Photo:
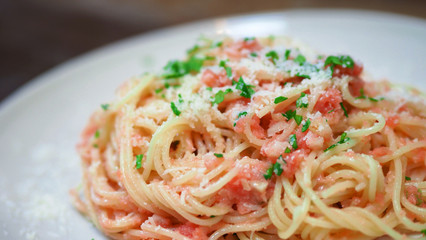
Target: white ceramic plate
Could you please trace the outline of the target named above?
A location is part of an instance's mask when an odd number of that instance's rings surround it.
[[[240,16],[199,22],[171,28],[131,38],[97,50],[68,62],[35,79],[15,93],[0,105],[0,151],[1,155],[0,180],[0,239],[105,239],[102,235],[84,218],[72,208],[68,194],[69,189],[78,185],[81,177],[79,166],[80,161],[74,147],[79,138],[80,133],[91,113],[103,103],[112,99],[115,88],[127,78],[147,71],[158,70],[170,59],[184,56],[185,50],[189,48],[202,33],[209,36],[222,33],[239,36],[278,35],[287,35],[301,40],[321,52],[328,53],[347,53],[364,62],[365,69],[378,78],[387,78],[395,82],[411,84],[426,90],[426,22],[420,19],[374,12],[331,10],[300,10]]]

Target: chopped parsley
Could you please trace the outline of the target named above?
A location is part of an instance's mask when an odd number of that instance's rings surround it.
[[[258,55],[256,52],[252,52],[251,51],[250,56],[255,57],[259,56]]]
[[[286,147],[286,148],[284,152],[286,153],[290,153],[291,152],[290,148]]]
[[[282,174],[283,170],[281,167],[281,164],[277,161],[273,166],[273,172],[278,176],[280,176]],[[281,154],[280,157],[282,158]]]
[[[300,96],[297,100],[296,103],[296,107],[301,108],[307,108],[308,106],[308,101],[307,96],[303,91]]]
[[[334,67],[337,65],[340,65],[346,68],[353,68],[354,66],[354,60],[349,56],[343,55],[339,55],[341,56],[328,56],[325,61],[324,64],[325,65],[330,65],[330,68],[333,74],[334,71]]]
[[[205,59],[199,58],[193,56],[187,61],[179,61],[175,60],[173,61],[169,61],[167,65],[163,68],[165,72],[162,76],[167,79],[179,78],[189,73],[194,72],[199,72],[204,63]]]
[[[332,145],[323,151],[325,152],[329,151],[329,150],[334,148],[335,147],[339,144],[342,144],[347,142],[351,139],[348,137],[347,138],[347,133],[346,132],[342,133],[342,134],[339,141],[335,144]]]
[[[221,47],[223,45],[223,41],[220,41],[218,42],[212,46],[216,47]]]
[[[223,158],[223,154],[218,153],[214,153],[214,157],[215,156],[218,158]]]
[[[142,166],[142,160],[144,155],[142,154],[138,154],[140,155],[136,155],[136,169],[140,169]]]
[[[279,156],[277,161],[281,161],[285,164],[287,164],[287,163],[283,158],[281,154],[280,156]],[[287,147],[286,151],[288,149]],[[290,149],[289,148],[289,150],[290,150]],[[280,175],[280,174],[279,173],[279,175]]]
[[[331,113],[335,111],[335,109],[333,109],[329,111],[326,113]]]
[[[292,134],[291,136],[290,134],[289,141],[290,145],[292,146],[295,151],[298,147],[297,141],[296,134]]]
[[[176,116],[179,116],[181,114],[181,110],[180,112],[179,110],[174,102],[171,102],[171,108],[173,112]]]
[[[293,60],[296,64],[297,62],[300,66],[302,65],[306,62],[306,58],[302,55],[300,54]]]
[[[287,121],[291,120],[294,116],[295,114],[296,116],[296,110],[287,110],[289,111],[285,111],[287,112],[283,114],[282,115],[287,118]]]
[[[170,88],[170,84],[166,82],[164,86],[165,86],[166,89]]]
[[[214,97],[214,100],[212,102],[213,106],[215,104],[219,104],[224,101],[224,98],[226,94],[232,92],[232,89],[229,88],[224,91],[221,90],[216,93]]]
[[[206,90],[211,91],[212,91],[212,87],[206,87]]]
[[[200,46],[198,45],[194,45],[193,47],[187,50],[188,55],[189,54],[193,54],[197,52],[199,49],[200,51]]]
[[[109,104],[101,104],[101,108],[105,111],[107,111],[109,107]]]
[[[364,94],[364,90],[362,87],[360,90],[360,96],[355,98],[356,99],[367,99],[367,97],[370,101],[375,102],[377,102],[385,99],[384,98],[384,97],[379,98],[377,99],[372,97],[368,97]]]
[[[286,164],[286,162],[283,158],[281,154],[275,164],[272,164],[267,170],[265,175],[264,173],[264,177],[266,180],[271,179],[271,178],[274,172],[277,176],[280,176],[283,172],[283,170],[281,166],[281,163],[278,162],[281,161]]]
[[[289,98],[282,96],[278,96],[280,97],[276,97],[274,100],[274,103],[277,104],[282,102],[288,99]]]
[[[308,118],[305,122],[302,127],[302,132],[308,131],[307,130],[309,127],[311,122],[312,121]]]
[[[411,178],[407,176],[405,176],[405,180],[407,181],[411,181]]]
[[[244,78],[240,77],[238,82],[236,82],[236,89],[241,90],[241,92],[240,96],[242,96],[246,98],[251,98],[251,97],[255,92],[253,88],[256,86],[246,84],[243,79]]]
[[[369,100],[374,102],[378,102],[379,101],[384,100],[384,97],[379,98],[377,99],[372,97],[368,97]]]
[[[248,115],[247,114],[247,112],[245,111],[241,112],[240,112],[237,117],[237,118],[234,123],[233,126],[235,127],[236,126],[236,122],[240,117]]]
[[[280,59],[279,58],[279,57],[277,53],[278,52],[271,50],[273,51],[269,51],[268,54],[267,52],[265,56],[275,64],[276,64],[276,60]]]
[[[95,134],[94,135],[94,136],[96,139],[100,137],[100,133],[99,130],[96,130]]]
[[[420,230],[422,231],[420,232],[426,236],[426,229],[422,229],[424,230]]]
[[[267,180],[271,178],[273,173],[273,166],[272,166],[266,170],[266,174],[264,174],[264,178]]]
[[[99,147],[98,144],[93,144],[94,149],[95,148],[98,148]]]
[[[292,50],[288,49],[286,50],[285,51],[284,57],[286,61],[287,60],[288,60],[290,55],[291,51]]]
[[[364,89],[362,87],[360,90],[360,96],[358,97],[355,98],[357,99],[365,99],[366,97],[364,93]]]
[[[344,112],[344,114],[347,118],[348,116],[348,114],[346,109],[343,104],[343,102],[341,102],[339,103],[341,107]]]
[[[297,73],[296,74],[295,76],[304,78],[309,79],[310,79],[310,75]]]
[[[215,215],[211,215],[210,218],[212,218],[217,217]]]
[[[422,194],[421,188],[420,190],[418,187],[417,192],[420,194],[416,194],[416,205],[419,206],[423,203]]]
[[[222,60],[221,60],[219,64],[219,66],[224,68],[226,72],[228,77],[231,78],[232,76],[232,69],[228,66],[226,65],[226,61]]]
[[[294,117],[293,117],[298,126],[300,125],[303,119],[304,118],[300,115],[294,115]]]
[[[183,103],[184,102],[182,97],[181,94],[178,94],[178,99],[179,103]]]
[[[164,90],[161,88],[158,89],[155,89],[155,93],[158,94]]]
[[[255,40],[255,37],[246,37],[242,40],[246,42],[247,41]]]

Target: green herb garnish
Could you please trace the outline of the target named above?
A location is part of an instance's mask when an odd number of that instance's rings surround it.
[[[339,144],[342,144],[347,142],[351,139],[348,137],[347,138],[347,133],[345,132],[343,133],[342,134],[339,141],[335,144],[331,145],[331,146],[324,150],[324,152],[326,152],[335,147]]]
[[[264,174],[264,178],[267,180],[271,178],[273,173],[273,166],[272,166],[266,170],[266,174]]]
[[[405,176],[405,180],[407,181],[411,181],[411,178],[407,176]]]
[[[302,65],[306,62],[306,58],[302,55],[300,54],[293,60],[296,64],[297,62],[300,66]]]
[[[100,133],[99,130],[96,130],[95,134],[94,135],[94,136],[96,139],[100,137]]]
[[[228,77],[231,78],[232,76],[232,69],[228,66],[226,65],[226,61],[222,60],[221,60],[219,64],[219,66],[224,68],[226,72]]]
[[[286,148],[284,152],[286,153],[290,153],[291,152],[290,148],[286,147]]]
[[[346,68],[352,68],[354,67],[354,63],[353,59],[349,56],[343,55],[339,55],[341,56],[328,56],[325,61],[324,64],[325,65],[330,65],[330,68],[333,74],[334,71],[334,67],[337,65],[340,65]]]
[[[155,89],[155,93],[158,94],[164,90],[161,88],[158,89]]]
[[[276,60],[280,59],[279,58],[278,55],[276,51],[269,51],[265,56],[269,59],[275,64],[276,64]]]
[[[259,56],[258,55],[256,52],[252,52],[251,51],[250,56],[255,57]]]
[[[308,131],[307,130],[309,127],[311,122],[309,118],[305,121],[305,122],[302,127],[302,132]]]
[[[206,90],[211,91],[212,91],[212,87],[206,87]]]
[[[301,108],[307,108],[308,106],[307,96],[303,91],[300,96],[297,100],[296,103],[296,107]],[[305,101],[306,98],[306,103]]]
[[[296,134],[292,134],[291,136],[290,134],[289,141],[290,145],[292,146],[295,151],[298,147],[297,141]]]
[[[189,73],[194,72],[199,72],[205,60],[206,59],[198,58],[193,56],[187,61],[169,61],[167,65],[164,68],[165,73],[163,75],[164,78],[169,79],[175,78],[179,78]]]
[[[223,158],[223,154],[218,153],[214,153],[214,157],[215,156],[218,158]]]
[[[300,125],[303,119],[304,118],[300,115],[294,115],[294,117],[293,117],[298,126]]]
[[[242,77],[240,77],[238,82],[236,84],[236,89],[241,90],[241,92],[240,96],[242,96],[246,98],[251,98],[251,97],[255,92],[253,88],[256,86],[245,84],[245,83]]]
[[[142,164],[143,154],[138,154],[140,155],[136,155],[136,169],[140,169],[142,166]]]
[[[283,170],[281,167],[281,164],[277,161],[273,166],[273,172],[278,176],[280,176],[282,174]],[[282,159],[282,156],[281,157]]]
[[[274,103],[277,104],[282,102],[288,99],[289,98],[282,96],[278,96],[280,97],[276,97],[274,100]]]
[[[180,112],[174,102],[171,102],[171,108],[173,112],[176,116],[179,116],[181,114],[181,110]]]
[[[245,41],[250,41],[255,39],[255,37],[246,37],[242,40],[244,41],[247,42]]]
[[[286,50],[285,51],[285,55],[284,53],[285,60],[288,60],[290,55],[291,51],[292,50],[288,49]]]
[[[287,121],[291,120],[296,114],[296,110],[290,110],[286,111],[286,113],[282,114],[283,116],[287,118]]]
[[[347,118],[348,116],[348,114],[346,109],[343,104],[343,102],[341,102],[339,103],[341,107],[344,112],[344,114]]]
[[[247,114],[247,112],[245,111],[241,112],[240,112],[237,117],[237,118],[234,123],[233,126],[235,127],[236,126],[236,122],[240,117],[248,115]]]
[[[232,92],[232,89],[229,89],[229,88],[224,91],[221,90],[216,93],[214,97],[214,100],[212,102],[213,106],[215,104],[219,104],[224,101],[225,95],[228,93]]]
[[[200,46],[196,45],[193,46],[193,47],[187,50],[188,55],[189,54],[193,54],[197,52],[200,48]]]
[[[101,108],[105,111],[107,111],[109,107],[109,104],[101,104]]]

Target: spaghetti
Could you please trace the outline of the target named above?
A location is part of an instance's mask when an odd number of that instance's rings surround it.
[[[410,94],[399,90],[387,82],[364,82],[362,75],[362,65],[345,55],[329,56],[317,55],[287,38],[248,38],[237,40],[226,38],[219,42],[204,39],[202,43],[189,50],[185,61],[170,61],[160,75],[147,74],[130,80],[118,89],[117,99],[94,113],[83,133],[78,149],[82,158],[84,195],[81,201],[74,192],[76,207],[91,219],[96,226],[112,239],[374,239],[384,235],[396,239],[422,238],[426,228],[426,166],[426,108],[424,100],[414,90]]]

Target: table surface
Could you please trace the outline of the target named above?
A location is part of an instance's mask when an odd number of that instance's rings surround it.
[[[236,0],[232,1],[224,0],[182,0],[178,1],[170,0],[76,0],[72,1],[62,0],[2,0],[0,6],[0,101],[9,95],[19,87],[45,71],[71,58],[96,48],[130,36],[143,33],[154,29],[202,19],[237,14],[291,9],[298,8],[344,8],[383,11],[403,14],[426,19],[426,1],[418,0],[365,0],[351,1],[329,0],[274,0],[256,1]]]

